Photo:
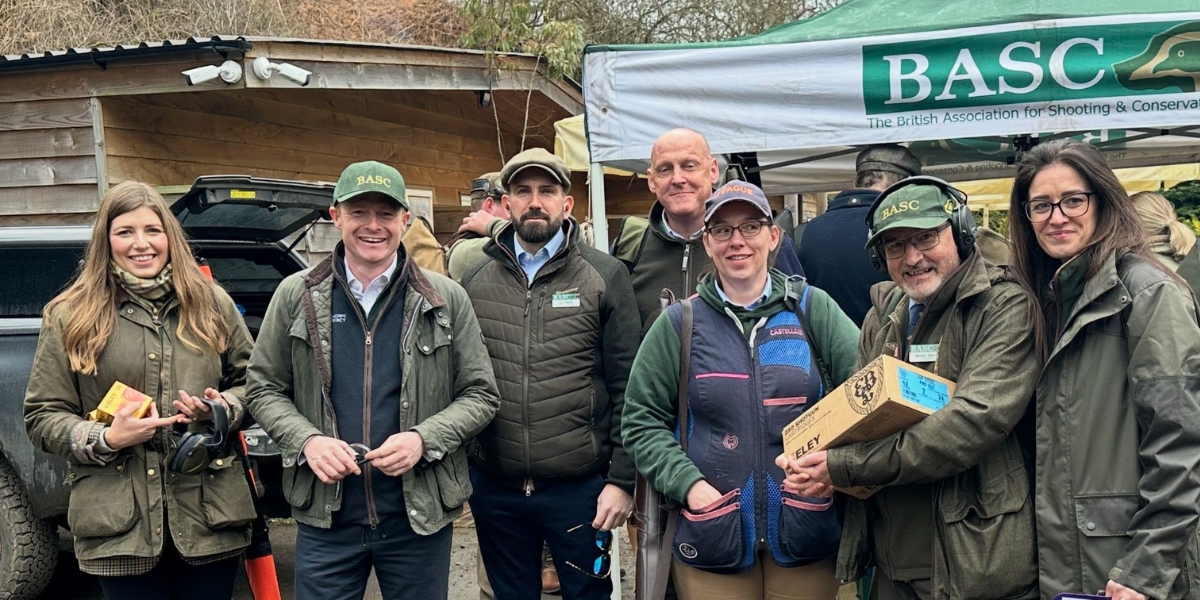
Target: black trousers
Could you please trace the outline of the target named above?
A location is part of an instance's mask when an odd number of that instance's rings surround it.
[[[105,600],[228,600],[232,597],[240,556],[201,566],[192,566],[183,561],[168,536],[164,542],[163,554],[153,569],[145,574],[133,576],[98,577]]]
[[[565,563],[569,562],[589,570],[599,553],[596,543],[596,531],[590,525],[595,516],[598,496],[605,485],[599,475],[574,479],[537,481],[533,492],[528,497],[521,487],[521,482],[494,478],[472,467],[471,478],[474,489],[470,502],[482,557],[496,600],[537,600],[541,598],[542,545],[548,545],[558,573],[564,600],[607,600],[612,594],[612,579],[592,577]],[[586,525],[568,533],[568,529],[581,524]]]
[[[423,536],[413,530],[406,516],[399,515],[386,519],[373,528],[368,525],[346,524],[324,529],[298,524],[295,553],[295,600],[362,600],[373,567],[384,599],[415,598],[436,600],[447,598],[453,526],[447,526],[433,535]]]
[[[871,596],[872,600],[929,600],[933,597],[931,583],[931,579],[923,579],[905,582],[890,580],[882,573],[882,569],[876,568],[872,588]]]

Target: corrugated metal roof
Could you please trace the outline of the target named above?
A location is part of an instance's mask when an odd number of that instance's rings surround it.
[[[10,66],[14,63],[27,64],[41,64],[47,62],[63,62],[65,57],[75,61],[102,63],[119,55],[126,56],[132,54],[142,55],[170,51],[197,51],[209,48],[216,50],[249,50],[256,41],[308,44],[330,44],[342,46],[368,47],[433,51],[461,54],[485,55],[486,51],[469,49],[351,41],[259,36],[241,36],[217,35],[210,38],[190,38],[179,40],[147,41],[135,44],[123,44],[85,48],[73,48],[0,56],[0,69]],[[502,55],[538,59],[537,55],[515,52],[509,52]]]
[[[93,62],[101,66],[108,61],[123,58],[134,55],[141,56],[170,52],[235,51],[243,52],[251,48],[251,42],[242,36],[218,36],[208,38],[197,38],[191,37],[180,40],[149,41],[140,43],[86,48],[74,48],[0,56],[0,69],[78,62]]]

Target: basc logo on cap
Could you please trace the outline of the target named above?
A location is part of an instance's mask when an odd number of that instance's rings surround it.
[[[900,213],[919,210],[920,206],[918,200],[912,200],[908,201],[901,201],[884,208],[881,215],[881,220],[885,220]]]
[[[371,185],[381,185],[388,188],[391,188],[391,179],[380,175],[368,175],[366,176],[358,176],[356,182],[356,186]]]

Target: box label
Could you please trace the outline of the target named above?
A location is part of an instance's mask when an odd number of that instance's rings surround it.
[[[920,405],[935,411],[945,406],[950,400],[949,388],[946,384],[925,376],[919,373],[905,369],[898,369],[898,378],[900,385],[900,394],[903,399]]]
[[[863,415],[869,414],[876,406],[883,387],[882,365],[873,365],[854,375],[844,384],[848,401],[852,409],[856,412]]]

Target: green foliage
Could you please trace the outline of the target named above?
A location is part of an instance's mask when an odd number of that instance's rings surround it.
[[[706,42],[757,34],[778,25],[813,16],[837,4],[840,0],[768,0],[764,2],[716,0],[464,0],[461,13],[470,30],[461,39],[463,46],[496,53],[523,52],[540,54],[548,60],[552,75],[575,77],[580,75],[583,44],[630,44]]]
[[[575,76],[578,72],[584,43],[582,23],[574,19],[557,19],[547,14],[548,4],[535,4],[522,0],[466,0],[461,11],[470,25],[461,40],[463,46],[497,54],[521,52],[541,55],[546,59],[551,77]]]
[[[988,228],[1008,238],[1008,230],[1009,210],[989,210],[988,217]],[[984,215],[982,210],[972,211],[975,222],[978,226],[983,226],[984,222]]]
[[[1175,205],[1177,215],[1180,221],[1190,226],[1196,234],[1200,234],[1200,180],[1192,180],[1180,184],[1170,189],[1163,191],[1163,195]]]

